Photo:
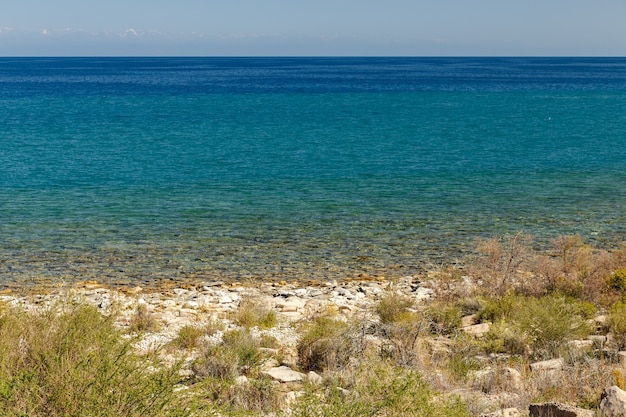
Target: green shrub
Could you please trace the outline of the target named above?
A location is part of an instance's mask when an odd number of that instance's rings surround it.
[[[311,322],[304,330],[298,341],[297,347],[299,366],[305,371],[323,371],[327,369],[336,369],[345,366],[352,356],[356,356],[359,351],[362,347],[362,342],[356,340],[357,336],[353,330],[345,323],[326,317],[319,317]]]
[[[434,303],[426,309],[424,314],[431,320],[431,331],[436,334],[441,335],[446,335],[454,333],[457,329],[461,327],[462,321],[461,310],[459,306],[452,304],[438,303]]]
[[[176,338],[172,342],[173,345],[181,349],[186,349],[190,350],[198,347],[200,339],[205,333],[205,330],[194,326],[186,325],[179,329]]]
[[[626,301],[621,300],[615,303],[611,306],[608,312],[607,318],[607,322],[609,329],[616,339],[620,346],[618,347],[622,348],[626,346]]]
[[[226,332],[223,336],[223,340],[221,346],[225,349],[234,352],[236,356],[239,368],[244,374],[249,373],[252,369],[258,365],[261,358],[261,354],[259,350],[260,344],[260,340],[254,337],[248,329],[238,329]]]
[[[231,380],[240,374],[249,374],[253,372],[259,363],[262,357],[259,349],[260,345],[259,340],[252,335],[248,329],[237,329],[224,333],[221,344],[208,346],[197,360],[193,363],[193,370],[196,376],[202,378],[208,377],[223,380]]]
[[[481,320],[490,319],[494,324],[491,331],[487,336],[485,345],[488,350],[519,354],[526,350],[526,344],[530,347],[535,357],[551,357],[559,354],[559,350],[564,347],[567,341],[588,335],[591,330],[586,320],[593,316],[595,310],[592,304],[555,294],[538,298],[532,297],[516,296],[510,294],[500,298],[484,300],[484,309],[478,313]]]
[[[276,326],[277,322],[277,317],[275,312],[269,307],[256,301],[251,298],[244,298],[240,301],[238,309],[234,314],[234,319],[235,323],[246,328],[257,327],[260,329],[268,329]]]
[[[411,315],[407,310],[413,306],[413,301],[410,297],[392,292],[387,292],[378,303],[375,309],[376,312],[379,316],[382,323],[389,324],[407,319]]]
[[[172,392],[179,379],[179,366],[168,367],[158,366],[154,356],[140,357],[134,354],[131,347],[132,340],[123,338],[114,326],[112,317],[104,317],[93,307],[82,305],[55,308],[41,314],[30,314],[8,310],[0,313],[0,415],[23,416],[136,416],[143,415],[164,416],[189,415],[193,412]]]
[[[129,330],[132,332],[148,332],[157,331],[159,326],[157,322],[149,311],[146,304],[138,304],[136,308],[135,312],[130,321],[130,325]]]
[[[528,356],[530,352],[531,341],[529,340],[529,336],[512,323],[502,319],[492,324],[490,331],[480,340],[481,347],[488,353],[506,353],[514,355]]]
[[[235,352],[224,349],[217,344],[216,346],[211,346],[204,350],[203,354],[195,361],[192,367],[194,374],[201,379],[210,378],[219,381],[233,381],[238,375],[238,359]]]
[[[612,289],[622,293],[626,292],[626,268],[616,270],[613,274],[611,274],[607,280],[607,285]]]
[[[279,407],[279,397],[276,389],[271,379],[267,378],[260,378],[258,379],[252,379],[245,383],[235,386],[230,386],[222,400],[222,404],[227,406],[230,411],[247,411],[268,413],[269,412],[275,412]]]
[[[435,394],[427,382],[423,381],[420,374],[416,371],[396,366],[393,363],[375,358],[369,358],[363,365],[355,370],[352,380],[348,382],[347,391],[334,386],[318,391],[311,387],[303,396],[299,397],[293,409],[293,417],[300,417],[335,416],[340,417],[396,416],[425,417],[469,417],[469,413],[465,409],[464,405],[456,398],[435,398]]]

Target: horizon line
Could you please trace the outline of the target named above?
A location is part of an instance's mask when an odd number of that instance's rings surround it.
[[[626,55],[110,55],[105,55],[0,55],[0,59],[25,58],[33,58],[37,59],[46,58],[197,58],[268,58],[337,58],[549,58],[626,58]]]

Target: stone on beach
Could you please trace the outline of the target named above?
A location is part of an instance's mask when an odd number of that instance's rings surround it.
[[[482,414],[478,417],[521,417],[522,415],[520,411],[516,408],[508,408],[507,409],[503,409],[490,413]]]
[[[599,406],[600,414],[603,417],[622,417],[626,416],[626,392],[616,386],[612,386],[605,389],[602,394]]]
[[[282,383],[297,382],[301,382],[304,378],[304,374],[293,370],[286,366],[280,366],[278,367],[272,368],[262,372],[263,374],[267,375],[276,380]]]
[[[529,413],[530,417],[594,417],[594,413],[593,411],[571,406],[556,402],[551,403],[531,404],[529,407]]]
[[[555,359],[537,362],[530,364],[530,367],[533,372],[551,372],[558,371],[563,369],[565,363],[563,357]]]
[[[467,333],[476,337],[481,337],[483,336],[490,331],[491,326],[490,323],[479,323],[481,324],[477,324],[464,327],[461,329],[466,333]]]

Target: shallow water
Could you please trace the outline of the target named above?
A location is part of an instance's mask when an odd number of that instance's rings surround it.
[[[535,234],[538,247],[555,234],[578,234],[597,247],[611,247],[626,239],[626,59],[304,58],[4,59],[0,59],[0,280],[5,285],[95,278],[110,283],[136,283],[172,279],[332,279],[361,274],[395,276],[413,275],[431,264],[454,261],[473,250],[475,238],[520,232]]]

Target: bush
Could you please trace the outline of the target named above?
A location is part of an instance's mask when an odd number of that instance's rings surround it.
[[[410,297],[392,292],[387,292],[381,299],[377,305],[375,311],[379,316],[382,323],[389,324],[407,319],[410,315],[408,309],[412,307],[414,303]]]
[[[195,375],[201,379],[208,378],[212,378],[221,381],[232,381],[238,376],[238,359],[235,352],[226,350],[219,346],[210,346],[203,352],[202,356],[195,361],[192,368]]]
[[[172,342],[173,345],[181,349],[186,349],[190,350],[195,348],[199,345],[199,341],[201,337],[205,334],[205,330],[194,326],[187,325],[180,328],[178,332],[176,338]]]
[[[434,303],[426,309],[424,314],[431,320],[431,330],[434,334],[441,335],[446,335],[454,333],[459,327],[460,329],[462,323],[461,310],[459,306],[452,304],[438,303]]]
[[[261,357],[259,340],[252,335],[249,330],[234,330],[224,333],[221,344],[213,345],[207,347],[199,359],[194,363],[193,368],[195,375],[201,378],[207,377],[216,378],[222,380],[231,380],[240,374],[250,374],[256,368],[260,361]]]
[[[612,289],[622,293],[626,292],[626,269],[622,268],[617,270],[612,274],[609,277],[607,281],[607,285]]]
[[[268,378],[262,378],[258,379],[253,379],[243,384],[235,386],[231,386],[227,391],[225,396],[221,402],[233,411],[241,410],[266,413],[276,411],[279,406],[279,397],[273,382]]]
[[[185,405],[173,395],[173,388],[180,378],[178,374],[179,365],[168,368],[157,365],[155,356],[140,357],[132,353],[131,340],[122,338],[114,326],[112,317],[103,317],[94,307],[76,305],[64,309],[56,308],[41,314],[30,314],[8,310],[0,313],[0,414],[20,416],[64,416],[81,415],[104,416],[125,416],[148,415],[158,416],[189,415],[193,410],[184,410]]]
[[[520,286],[520,281],[518,275],[518,269],[526,263],[528,259],[528,246],[532,239],[530,236],[519,233],[515,235],[506,238],[500,237],[496,237],[486,240],[478,240],[477,250],[477,254],[474,260],[470,263],[469,268],[470,273],[477,278],[477,282],[482,290],[488,294],[501,295]]]
[[[326,317],[319,317],[312,322],[305,329],[298,342],[297,347],[299,366],[305,371],[323,371],[327,369],[336,369],[345,366],[349,361],[351,357],[356,356],[362,347],[361,341],[357,340],[359,336],[345,323]]]
[[[488,318],[495,323],[486,339],[492,345],[488,348],[493,351],[504,351],[510,353],[519,354],[524,348],[524,340],[528,343],[535,357],[546,358],[556,356],[567,341],[588,335],[591,330],[586,320],[592,316],[594,312],[593,305],[579,300],[557,295],[552,295],[539,298],[508,295],[498,299],[489,299],[485,301],[485,308],[478,314],[482,320]]]
[[[277,322],[276,313],[270,308],[250,298],[244,298],[240,301],[238,309],[234,314],[234,319],[235,323],[246,328],[257,327],[260,329],[268,329],[276,326]]]
[[[418,372],[396,366],[392,363],[374,358],[369,358],[366,362],[355,370],[352,380],[347,382],[346,391],[334,386],[327,388],[320,392],[310,388],[305,394],[298,399],[294,407],[292,416],[297,417],[338,416],[345,417],[381,416],[442,417],[470,417],[465,408],[456,398],[447,399],[443,397],[435,398],[435,394],[429,385],[423,380]]]
[[[618,301],[611,306],[608,313],[607,322],[609,329],[614,335],[618,343],[620,348],[624,348],[626,345],[626,301]]]
[[[138,304],[134,314],[130,321],[130,326],[129,330],[132,332],[143,332],[158,331],[158,324],[151,313],[149,311],[146,304]]]

